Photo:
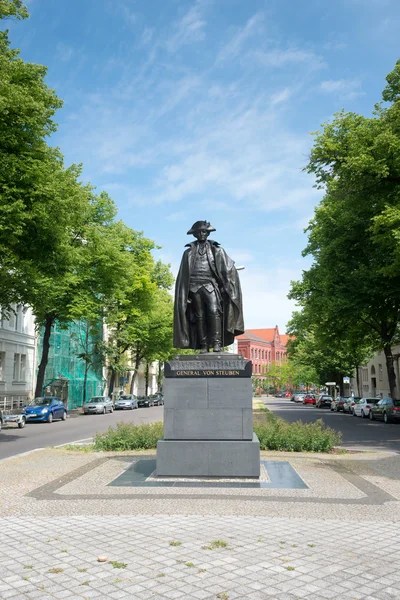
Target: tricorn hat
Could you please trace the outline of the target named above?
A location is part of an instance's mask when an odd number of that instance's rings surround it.
[[[191,228],[187,233],[188,234],[194,234],[200,230],[203,229],[207,230],[209,232],[216,231],[216,229],[211,226],[210,222],[206,221],[198,221],[193,224]]]

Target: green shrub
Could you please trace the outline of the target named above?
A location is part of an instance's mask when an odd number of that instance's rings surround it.
[[[109,427],[107,433],[97,433],[93,441],[95,450],[107,451],[136,450],[151,449],[156,448],[157,441],[163,437],[163,422],[154,422],[156,423],[138,425],[130,424],[118,423],[116,428]]]
[[[276,450],[296,452],[308,451],[309,452],[326,452],[330,450],[341,442],[341,434],[332,429],[325,426],[321,419],[313,423],[304,423],[300,421],[293,423],[289,423],[277,417],[271,413],[267,413],[265,421],[255,421],[254,426],[254,430],[260,441],[260,448],[263,450]]]
[[[321,419],[313,423],[304,423],[300,421],[289,423],[264,409],[255,413],[254,430],[260,441],[260,449],[265,450],[275,450],[295,452],[326,452],[341,443],[341,434],[326,426]],[[94,450],[109,451],[121,451],[132,450],[155,449],[158,440],[163,438],[163,424],[161,421],[156,423],[139,425],[118,423],[116,428],[110,427],[106,433],[96,434],[93,445]]]

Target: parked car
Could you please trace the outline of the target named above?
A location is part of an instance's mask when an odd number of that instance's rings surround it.
[[[132,410],[138,408],[138,404],[136,396],[132,394],[124,394],[126,395],[121,395],[115,402],[114,406],[115,410],[123,410],[128,409]]]
[[[343,411],[344,413],[344,405],[347,399],[348,398],[344,397],[339,396],[337,397],[332,399],[330,410],[338,412]]]
[[[322,396],[321,394],[317,400],[316,405],[317,408],[322,408],[326,407],[329,408],[331,407],[332,397],[333,396],[325,395],[323,394]]]
[[[275,394],[275,397],[278,398],[282,398],[286,397],[286,396],[285,392],[279,392]]]
[[[400,422],[400,400],[396,400],[389,398],[385,398],[378,401],[377,404],[371,405],[369,416],[370,420],[378,419],[382,419],[386,423],[393,421]]]
[[[315,394],[305,394],[303,398],[303,404],[311,404],[315,405],[316,403],[316,399]]]
[[[163,394],[159,393],[157,393],[149,397],[153,400],[153,404],[156,406],[163,405],[164,403],[164,401]]]
[[[60,398],[50,396],[48,397],[38,397],[32,400],[29,404],[24,407],[22,415],[24,414],[28,423],[36,421],[41,422],[45,421],[50,423],[55,419],[60,419],[65,421],[67,417],[67,410],[63,402]]]
[[[3,423],[3,415],[1,409],[0,411],[0,431],[1,431]]]
[[[110,397],[106,396],[97,396],[89,399],[89,401],[83,405],[83,411],[85,415],[90,414],[106,414],[106,412],[112,413],[114,409],[113,403]]]
[[[362,398],[354,405],[353,412],[353,416],[360,416],[363,418],[368,418],[371,407],[379,402],[380,398]]]
[[[302,402],[305,395],[304,393],[294,393],[292,397],[291,396],[291,401],[298,402]]]
[[[147,407],[154,406],[154,402],[152,398],[148,396],[138,396],[137,401],[138,399],[138,407]]]
[[[352,414],[354,409],[354,405],[362,398],[359,397],[346,397],[343,406],[343,412],[346,413]]]

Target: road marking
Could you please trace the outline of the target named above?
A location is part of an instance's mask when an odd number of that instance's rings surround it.
[[[93,440],[92,436],[91,438],[87,438],[79,440],[69,442],[59,445],[55,446],[55,448],[61,448],[66,446],[79,444],[82,443],[89,443],[93,441]]]

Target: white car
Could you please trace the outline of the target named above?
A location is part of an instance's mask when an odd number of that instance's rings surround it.
[[[362,398],[353,406],[353,416],[360,416],[364,418],[369,417],[369,414],[371,405],[375,405],[379,402],[380,398]]]

